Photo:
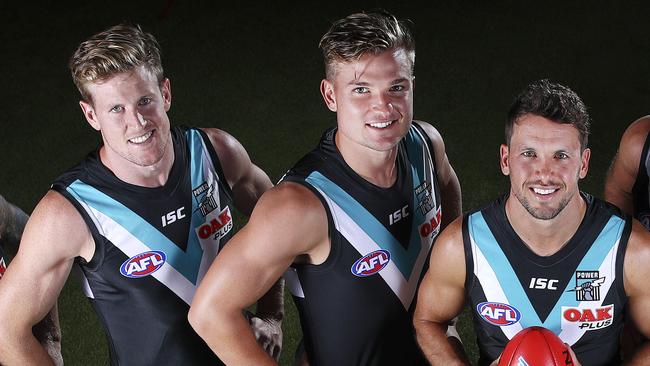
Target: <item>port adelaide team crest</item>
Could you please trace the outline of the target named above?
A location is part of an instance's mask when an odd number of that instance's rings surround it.
[[[606,277],[600,276],[599,271],[575,271],[575,286],[568,292],[574,292],[576,300],[581,302],[581,305],[573,307],[562,307],[562,329],[574,327],[583,330],[595,330],[605,328],[613,323],[614,305],[603,305],[601,301],[601,289],[606,281]]]

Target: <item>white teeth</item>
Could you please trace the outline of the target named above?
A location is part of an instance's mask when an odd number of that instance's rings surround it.
[[[392,124],[393,122],[394,121],[390,121],[386,122],[382,122],[374,123],[370,123],[370,126],[377,128],[384,128]]]
[[[129,142],[137,144],[140,144],[146,141],[152,135],[153,131],[151,131],[139,137],[136,137],[129,139]]]
[[[538,194],[545,195],[550,194],[556,191],[554,190],[556,189],[547,189],[533,188],[533,191]]]

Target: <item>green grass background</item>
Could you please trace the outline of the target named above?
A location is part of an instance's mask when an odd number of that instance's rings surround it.
[[[234,2],[226,5],[197,1],[113,1],[0,1],[0,193],[30,212],[55,177],[100,144],[99,135],[85,123],[77,103],[79,98],[67,71],[67,59],[81,41],[95,32],[122,21],[137,22],[156,35],[162,47],[165,72],[171,80],[173,101],[170,113],[172,123],[223,128],[240,140],[255,161],[274,181],[303,154],[314,147],[322,130],[335,123],[335,116],[324,107],[317,89],[323,74],[317,43],[332,21],[355,11],[382,7],[412,21],[417,45],[415,117],[433,123],[444,137],[449,157],[461,181],[464,210],[478,207],[508,189],[508,183],[498,170],[498,148],[503,139],[503,121],[511,100],[529,81],[545,77],[568,85],[581,95],[593,117],[591,169],[581,188],[600,197],[606,170],[626,125],[649,111],[650,43],[647,20],[650,4],[586,1],[430,1],[419,7],[410,2],[366,1],[288,2]],[[59,299],[64,356],[67,365],[107,365],[107,347],[101,327],[75,282],[70,280]],[[288,297],[282,365],[288,365],[300,333],[292,302]],[[460,329],[470,352],[476,357],[471,325],[465,317]]]

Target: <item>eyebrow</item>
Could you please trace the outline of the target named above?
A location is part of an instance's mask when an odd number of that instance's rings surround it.
[[[362,81],[360,81],[357,79],[356,79],[349,82],[348,85],[361,86],[368,86],[371,84],[370,83]],[[388,84],[394,85],[395,84],[403,83],[409,80],[406,78],[398,78],[393,80]]]

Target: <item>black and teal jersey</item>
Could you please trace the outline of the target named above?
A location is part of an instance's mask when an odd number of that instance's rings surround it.
[[[463,222],[463,234],[467,271],[466,289],[481,354],[480,365],[487,365],[500,355],[508,341],[521,330],[531,326],[542,326],[554,332],[566,343],[570,345],[583,365],[619,365],[619,340],[627,298],[623,284],[623,262],[631,227],[631,219],[609,204],[583,193],[581,197],[588,203],[586,213],[576,233],[559,251],[549,256],[540,256],[531,251],[514,230],[507,219],[505,209],[506,195],[483,209],[466,215]]]
[[[334,139],[337,129],[331,129],[325,132],[318,147],[297,163],[284,177],[283,181],[299,183],[310,189],[321,201],[327,213],[329,234],[331,246],[328,258],[321,265],[294,265],[285,276],[299,311],[305,348],[311,365],[427,365],[416,343],[412,323],[412,312],[417,288],[425,271],[433,240],[440,230],[441,204],[431,143],[420,126],[414,124],[399,144],[396,162],[397,178],[392,188],[384,188],[373,185],[354,172],[346,163],[337,148]]]
[[[225,179],[216,153],[205,133],[197,129],[177,127],[171,129],[174,148],[174,163],[165,186],[149,188],[124,183],[100,162],[98,153],[92,153],[81,163],[61,176],[54,184],[52,188],[67,198],[78,210],[90,229],[95,243],[95,252],[89,263],[78,257],[77,263],[85,291],[103,324],[109,343],[111,363],[115,365],[152,365],[156,364],[183,365],[222,364],[204,342],[192,329],[187,319],[188,310],[197,286],[217,254],[232,234],[232,193]]]

